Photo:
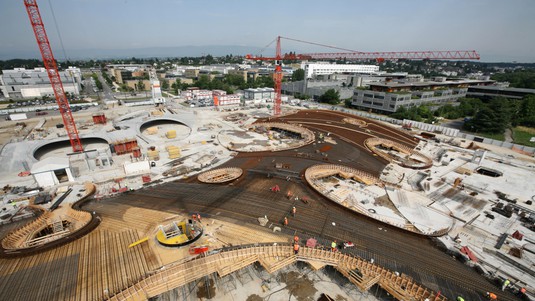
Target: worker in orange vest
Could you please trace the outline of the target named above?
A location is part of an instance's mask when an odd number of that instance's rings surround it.
[[[295,243],[293,248],[294,250],[294,254],[297,255],[299,251],[299,244],[297,243]]]
[[[288,225],[288,221],[287,217],[284,217],[283,225],[286,226]]]
[[[296,234],[294,237],[294,243],[298,243],[299,239],[299,238]]]
[[[292,214],[294,218],[296,214],[296,208],[294,205],[292,208]]]
[[[487,294],[486,295],[489,300],[497,300],[497,295],[491,292],[487,292]]]

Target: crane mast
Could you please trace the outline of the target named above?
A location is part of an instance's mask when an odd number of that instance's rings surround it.
[[[58,107],[73,150],[75,152],[81,152],[83,149],[78,133],[74,119],[72,115],[68,100],[66,96],[57,66],[46,32],[37,4],[35,0],[23,0],[34,32],[40,52],[42,56],[43,62],[53,89]]]
[[[276,52],[275,68],[274,75],[274,86],[275,90],[274,113],[275,116],[279,116],[281,113],[281,87],[283,74],[282,71],[282,60],[281,53],[280,36],[277,37]]]

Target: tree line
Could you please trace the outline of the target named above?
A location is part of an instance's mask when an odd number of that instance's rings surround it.
[[[389,116],[399,119],[407,119],[431,123],[437,120],[437,116],[450,119],[466,118],[463,127],[467,131],[492,134],[503,133],[505,129],[512,125],[514,127],[519,125],[529,127],[535,127],[535,95],[531,95],[519,100],[508,99],[504,97],[496,97],[489,100],[483,100],[475,98],[462,98],[457,105],[448,104],[432,111],[429,105],[422,105],[414,107],[401,107],[394,113]]]
[[[526,69],[524,70],[517,70],[509,72],[502,73],[498,73],[491,76],[491,79],[502,82],[509,82],[511,87],[520,88],[535,89],[535,69]]]
[[[235,93],[235,89],[241,89],[266,87],[273,88],[274,84],[273,78],[270,76],[259,76],[254,80],[250,80],[246,81],[241,75],[227,74],[222,77],[215,77],[212,79],[207,75],[200,75],[192,84],[182,83],[180,79],[176,79],[171,85],[171,88],[177,95],[180,90],[184,90],[190,87],[197,87],[201,89],[214,90],[223,90],[227,92],[227,94],[231,94]],[[169,83],[164,82],[161,87],[164,89],[169,87]]]

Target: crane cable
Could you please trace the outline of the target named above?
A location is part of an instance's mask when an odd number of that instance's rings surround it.
[[[61,47],[63,52],[65,62],[66,60],[67,62],[67,56],[62,39],[57,22],[52,4],[52,0],[49,0],[48,2],[50,7],[56,30],[58,35]]]
[[[275,37],[275,39],[261,49],[259,49],[261,50],[257,53],[260,54],[263,52],[275,42],[276,42],[277,39]]]
[[[345,51],[353,53],[362,53],[359,51],[342,48],[335,46],[318,43],[301,40],[287,37],[283,37],[281,36],[282,39],[284,39],[302,43],[307,44],[315,45],[333,49]]]

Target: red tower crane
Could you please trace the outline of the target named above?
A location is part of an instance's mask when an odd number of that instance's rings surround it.
[[[300,60],[323,59],[337,59],[360,60],[368,60],[373,59],[381,62],[385,60],[407,59],[412,60],[480,60],[479,54],[475,50],[467,51],[462,50],[452,51],[415,51],[393,52],[363,52],[345,49],[337,47],[316,43],[278,36],[276,39],[276,53],[275,57],[268,57],[247,55],[245,59],[267,61],[275,61],[275,69],[273,77],[275,84],[275,94],[274,115],[278,117],[281,113],[281,84],[283,75],[282,72],[282,60]],[[344,51],[345,52],[327,53],[289,54],[281,55],[281,47],[280,43],[281,38],[285,39]]]
[[[78,133],[64,89],[56,63],[46,32],[37,4],[35,0],[23,0],[37,41],[48,76],[56,98],[57,103],[63,120],[63,123],[67,132],[72,148],[74,152],[81,152],[83,149]]]

